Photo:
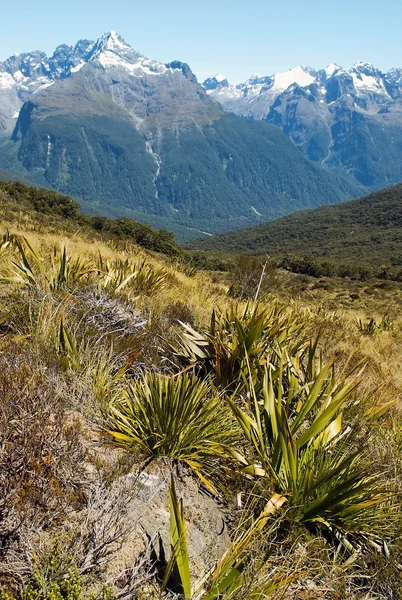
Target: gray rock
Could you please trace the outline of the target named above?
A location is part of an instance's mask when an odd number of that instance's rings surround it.
[[[200,484],[191,477],[187,475],[176,485],[178,497],[183,497],[184,512],[187,524],[188,546],[192,574],[195,578],[199,577],[221,557],[230,543],[225,513],[213,498],[202,490]],[[128,509],[128,515],[138,523],[138,531],[142,531],[148,539],[156,539],[159,535],[168,558],[170,554],[170,517],[168,492],[170,484],[170,472],[160,467],[149,472],[143,472],[137,477],[133,477],[133,483],[136,487],[136,491]]]

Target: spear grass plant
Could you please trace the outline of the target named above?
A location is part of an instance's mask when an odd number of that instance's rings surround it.
[[[99,277],[98,282],[98,290],[101,291],[109,290],[118,293],[125,289],[132,291],[137,294],[151,295],[159,293],[167,287],[168,283],[168,272],[164,269],[155,267],[144,260],[140,262],[136,261],[117,259],[113,261],[108,260],[99,255],[97,263]]]
[[[179,335],[179,344],[175,347],[171,347],[179,362],[187,367],[192,367],[197,373],[208,376],[213,375],[215,386],[234,389],[251,374],[255,383],[260,379],[263,372],[263,365],[268,361],[277,362],[278,352],[285,343],[290,355],[294,355],[303,344],[302,331],[302,323],[293,323],[289,314],[275,303],[266,308],[261,308],[257,305],[247,304],[243,311],[233,306],[224,313],[213,310],[208,331],[199,332],[182,322],[183,331]]]
[[[208,488],[215,494],[216,490],[211,478],[221,460],[230,458],[230,446],[235,444],[239,437],[239,429],[236,421],[229,411],[225,410],[221,399],[208,382],[186,374],[180,374],[177,378],[154,373],[147,373],[140,380],[134,381],[117,394],[109,405],[109,422],[105,429],[111,443],[138,453],[151,460],[160,457],[187,464]]]
[[[62,247],[60,251],[55,251],[50,261],[44,258],[25,237],[13,236],[11,242],[16,251],[17,256],[3,267],[0,281],[4,283],[14,283],[18,285],[24,285],[31,289],[44,293],[60,291],[67,287],[75,287],[81,279],[95,272],[94,265],[89,261],[85,261],[78,257],[74,259],[67,255],[66,247]]]
[[[369,439],[359,440],[357,423],[342,424],[349,405],[357,403],[355,393],[360,376],[337,379],[332,363],[318,365],[309,373],[310,381],[303,376],[300,382],[295,374],[298,370],[284,353],[279,368],[265,367],[262,390],[257,390],[250,377],[249,394],[241,408],[236,398],[228,398],[228,403],[254,452],[255,460],[250,460],[238,452],[234,452],[241,464],[244,473],[261,478],[282,497],[291,517],[298,522],[325,528],[351,552],[358,549],[369,538],[380,539],[392,525],[391,493],[365,452]],[[381,415],[389,406],[377,407],[371,418]]]
[[[8,231],[6,231],[0,238],[0,260],[3,260],[10,248],[12,240],[12,237]]]

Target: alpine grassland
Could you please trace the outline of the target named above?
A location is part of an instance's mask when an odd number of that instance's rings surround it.
[[[0,600],[115,600],[122,599],[243,600],[284,599],[373,600],[402,599],[402,354],[401,283],[388,280],[359,280],[342,277],[314,277],[281,269],[266,259],[239,257],[216,270],[198,270],[192,257],[176,246],[167,232],[157,232],[128,219],[114,221],[83,216],[70,198],[12,183],[1,185],[0,281]]]

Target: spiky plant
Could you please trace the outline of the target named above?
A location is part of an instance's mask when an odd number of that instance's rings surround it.
[[[83,277],[95,272],[95,266],[89,261],[84,261],[78,257],[74,259],[67,255],[65,246],[49,260],[41,255],[30,243],[25,237],[20,237],[16,236],[12,238],[12,243],[17,251],[17,261],[11,261],[6,272],[1,277],[1,281],[6,282],[10,282],[25,285],[32,289],[39,290],[43,292],[58,291],[66,287],[74,287]]]
[[[241,408],[235,400],[229,398],[228,402],[255,454],[256,460],[247,459],[238,452],[234,453],[243,465],[243,471],[248,474],[266,478],[277,492],[281,494],[289,507],[294,519],[302,523],[312,523],[326,528],[342,541],[349,550],[353,549],[353,540],[367,536],[381,536],[390,510],[390,493],[366,455],[364,447],[355,440],[356,428],[353,423],[343,426],[344,413],[352,402],[356,403],[355,393],[359,377],[337,379],[331,363],[319,366],[310,373],[311,379],[307,382],[302,375],[302,382],[295,376],[296,368],[284,355],[277,370],[266,366],[262,389],[259,393],[250,378],[249,391],[253,401]],[[381,414],[382,408],[377,406],[376,415]]]
[[[111,262],[105,259],[100,255],[97,262],[99,278],[98,281],[98,286],[100,290],[109,290],[117,293],[126,288],[137,293],[141,293],[147,295],[154,294],[162,291],[168,285],[168,275],[167,271],[161,268],[157,268],[148,263],[144,260],[141,262],[133,262],[128,259],[122,260],[119,259]]]
[[[1,236],[0,239],[0,259],[1,259],[5,256],[9,249],[12,241],[12,237],[8,231],[6,231],[6,233]]]
[[[242,312],[233,307],[224,313],[213,311],[208,331],[199,332],[182,322],[183,331],[179,335],[179,345],[172,348],[178,359],[186,366],[193,366],[197,373],[213,375],[216,386],[235,388],[242,381],[247,380],[251,373],[255,383],[259,380],[262,373],[263,365],[269,362],[277,363],[283,343],[291,356],[302,346],[302,324],[295,324],[287,313],[275,303],[268,308],[262,308],[248,304]]]
[[[279,597],[274,594],[280,589],[280,598],[295,577],[294,573],[290,574],[277,570],[270,572],[266,564],[269,554],[265,552],[260,556],[256,556],[256,542],[272,533],[275,525],[268,526],[267,513],[264,513],[243,528],[236,531],[233,540],[226,551],[217,563],[196,581],[192,581],[190,570],[189,554],[187,544],[187,527],[183,507],[183,500],[177,497],[173,476],[169,490],[170,512],[170,528],[171,556],[167,565],[162,583],[162,591],[169,586],[185,600],[239,600],[245,598],[256,600]]]
[[[229,445],[236,442],[239,432],[236,421],[228,411],[222,410],[222,401],[211,389],[210,384],[185,374],[175,378],[148,372],[141,380],[132,383],[115,397],[109,408],[109,422],[106,429],[111,442],[129,450],[136,451],[149,458],[166,457],[174,461],[181,461],[187,464],[211,490],[216,491],[209,474],[217,468],[218,458],[229,458]]]

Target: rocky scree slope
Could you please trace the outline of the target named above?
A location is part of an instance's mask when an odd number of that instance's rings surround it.
[[[362,188],[349,178],[327,173],[304,157],[277,127],[265,123],[249,122],[227,113],[209,96],[186,64],[176,61],[166,65],[146,58],[132,48],[112,30],[94,42],[80,41],[75,47],[59,46],[50,60],[42,52],[12,57],[0,65],[0,103],[3,114],[3,140],[0,150],[0,168],[80,199],[86,211],[115,217],[125,215],[158,227],[167,227],[179,233],[181,239],[261,222],[299,209],[337,202],[359,195]]]

